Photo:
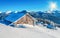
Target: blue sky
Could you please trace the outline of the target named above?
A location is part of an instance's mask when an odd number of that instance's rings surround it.
[[[27,10],[30,11],[44,11],[49,10],[49,2],[57,2],[57,6],[59,7],[57,7],[60,11],[60,0],[0,0],[0,11],[10,11],[8,10],[15,11]]]

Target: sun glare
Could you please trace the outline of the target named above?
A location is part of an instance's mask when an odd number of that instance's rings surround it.
[[[56,3],[55,2],[51,2],[50,4],[50,8],[51,10],[55,10],[57,7]]]

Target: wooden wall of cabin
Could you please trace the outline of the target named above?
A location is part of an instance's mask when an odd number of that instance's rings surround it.
[[[34,25],[34,21],[29,15],[25,15],[25,16],[16,22],[14,23],[17,24],[27,24]]]

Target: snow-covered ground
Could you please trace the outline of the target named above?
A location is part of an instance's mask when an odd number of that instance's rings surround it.
[[[42,27],[36,26],[34,27],[40,30],[40,31],[48,34],[53,36],[57,38],[60,38],[60,28],[57,28],[57,30],[49,29],[45,27]]]
[[[52,30],[45,28],[37,26],[32,27],[20,28],[12,27],[1,24],[0,25],[0,38],[60,38],[59,34],[60,36],[60,30]]]

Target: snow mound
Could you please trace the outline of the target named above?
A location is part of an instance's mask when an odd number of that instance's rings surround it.
[[[0,25],[0,38],[56,38],[52,36],[42,32],[39,32],[39,30],[32,28],[16,28],[8,26],[1,24]]]

